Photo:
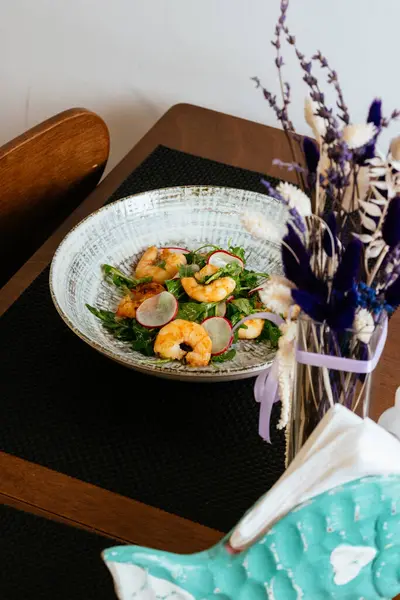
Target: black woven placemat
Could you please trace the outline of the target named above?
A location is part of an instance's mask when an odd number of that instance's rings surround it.
[[[272,445],[268,445],[258,437],[258,407],[253,398],[254,379],[228,383],[203,384],[166,381],[138,374],[103,357],[77,338],[63,323],[52,304],[48,287],[48,270],[45,270],[0,321],[1,372],[0,393],[2,410],[1,445],[5,451],[111,490],[222,530],[228,530],[261,494],[271,487],[283,470],[284,438],[274,427],[280,408],[275,405],[272,420]],[[260,175],[165,148],[160,146],[121,186],[110,200],[154,188],[193,184],[220,185],[262,191]]]
[[[111,576],[100,555],[102,550],[116,544],[113,540],[80,530],[8,507],[0,506],[1,556],[0,583],[0,600],[112,600],[116,599]]]

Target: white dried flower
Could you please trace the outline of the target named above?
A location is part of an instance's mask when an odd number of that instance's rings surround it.
[[[363,343],[368,344],[370,340],[375,329],[375,324],[371,313],[365,308],[361,308],[356,312],[353,324],[353,328],[356,333],[356,338]]]
[[[391,155],[395,161],[400,161],[400,136],[398,136],[391,141],[390,147],[390,151]]]
[[[353,125],[348,125],[344,127],[343,132],[343,139],[347,144],[350,149],[354,149],[362,147],[373,139],[377,132],[375,125],[372,123],[363,123],[359,124]]]
[[[279,243],[284,235],[284,227],[276,224],[267,219],[262,213],[249,212],[247,211],[242,214],[241,220],[244,227],[253,236],[263,240],[267,240]]]
[[[324,119],[316,114],[319,108],[318,103],[314,102],[307,96],[305,99],[304,111],[305,119],[307,123],[311,128],[319,144],[321,144],[322,140],[322,136],[324,136],[326,132],[326,123]]]
[[[295,346],[297,330],[297,325],[295,321],[285,321],[280,327],[282,334],[279,340],[279,346],[276,358],[278,362],[278,377],[279,395],[281,402],[281,413],[280,420],[277,426],[278,429],[283,429],[287,424],[289,419],[295,368]]]
[[[295,208],[302,217],[306,217],[312,215],[311,207],[311,203],[310,199],[304,192],[294,185],[286,182],[280,182],[276,189],[287,202],[290,208]]]
[[[294,302],[290,291],[295,287],[294,284],[284,277],[276,275],[271,275],[267,282],[262,287],[259,291],[259,296],[261,301],[267,309],[276,314],[279,314],[286,318],[288,315],[290,309],[294,304]]]

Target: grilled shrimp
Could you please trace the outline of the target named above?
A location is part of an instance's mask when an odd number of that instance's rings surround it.
[[[206,264],[203,268],[194,275],[197,280],[200,281],[205,277],[206,277],[210,276],[214,274],[218,271],[218,267],[214,265],[210,264]]]
[[[118,317],[135,318],[137,308],[138,308],[143,301],[166,290],[164,288],[160,283],[151,282],[153,283],[141,283],[120,301],[116,314]]]
[[[200,284],[198,280],[215,273],[219,269],[212,265],[206,265],[197,273],[195,277],[185,277],[181,279],[181,283],[187,295],[198,302],[218,302],[223,300],[231,294],[235,288],[236,284],[235,280],[230,277],[221,277],[208,284]]]
[[[186,264],[186,258],[184,254],[175,253],[167,249],[158,250],[156,246],[151,246],[145,251],[136,268],[135,275],[137,278],[152,277],[154,282],[161,283],[172,278],[177,274],[179,267]],[[163,266],[157,266],[157,263],[161,263]]]
[[[163,358],[167,358],[180,360],[184,358],[187,364],[194,367],[206,366],[210,362],[212,342],[205,329],[200,325],[196,323],[180,319],[176,319],[163,327],[159,332],[155,341],[154,348],[155,353]],[[189,346],[192,350],[185,349],[185,346]]]
[[[243,328],[239,328],[239,339],[256,339],[261,333],[263,329],[264,323],[264,319],[250,319],[246,321],[245,320],[244,325],[246,325],[247,329]]]

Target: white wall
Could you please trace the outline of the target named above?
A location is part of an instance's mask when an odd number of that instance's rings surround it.
[[[270,41],[279,8],[279,0],[0,0],[0,79],[1,83],[0,144],[55,113],[73,106],[84,106],[100,114],[108,124],[112,138],[111,166],[115,164],[171,105],[181,102],[189,102],[275,126],[275,119],[262,97],[254,90],[250,77],[257,74],[268,87],[278,91]],[[307,55],[320,47],[337,70],[354,120],[364,119],[368,104],[375,95],[383,97],[388,111],[400,105],[398,58],[398,26],[400,19],[400,1],[388,0],[291,0],[288,21],[297,37],[299,45]],[[295,88],[293,118],[300,131],[306,131],[302,118],[302,108],[305,91],[293,58],[288,65],[289,79]]]

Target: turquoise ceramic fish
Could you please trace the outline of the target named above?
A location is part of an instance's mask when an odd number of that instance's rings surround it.
[[[357,480],[324,493],[292,510],[249,547],[238,554],[232,554],[227,549],[228,536],[210,550],[192,555],[179,555],[132,546],[121,546],[108,549],[103,553],[103,557],[113,576],[117,594],[121,600],[328,600],[367,600],[390,599],[400,592],[400,476],[371,476]]]

